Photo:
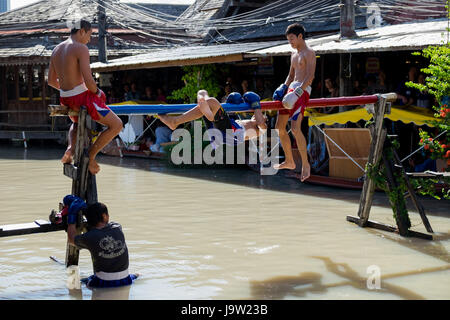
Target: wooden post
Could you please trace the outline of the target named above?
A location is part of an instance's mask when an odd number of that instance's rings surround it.
[[[385,149],[383,151],[383,156],[382,156],[386,174],[386,183],[388,190],[391,195],[395,196],[395,199],[391,199],[389,196],[389,201],[393,210],[396,212],[395,215],[396,222],[400,235],[404,236],[408,236],[408,230],[410,226],[410,222],[408,218],[401,214],[401,212],[407,212],[405,200],[401,191],[396,188],[399,187],[399,183],[395,175],[395,169],[392,160],[388,158],[387,153],[390,151]],[[388,149],[390,149],[393,147],[389,144]]]
[[[381,158],[384,143],[386,136],[386,130],[383,126],[384,115],[386,110],[386,100],[384,96],[380,96],[375,108],[375,124],[371,128],[372,142],[367,165],[374,167],[378,163]],[[365,227],[369,218],[369,215],[373,199],[373,195],[375,190],[375,182],[367,177],[365,178],[359,206],[358,215],[360,217],[359,224],[361,227]]]
[[[99,0],[98,5],[98,60],[101,62],[106,63],[107,61],[107,51],[106,30],[106,15],[105,11],[104,2],[103,0]]]
[[[408,176],[405,171],[403,166],[401,165],[401,161],[396,151],[394,150],[393,149],[393,154],[396,164],[396,166],[399,166],[401,170],[402,175],[406,183],[408,190],[408,192],[410,196],[412,201],[419,213],[421,217],[423,223],[427,231],[427,232],[434,233],[434,232],[428,219],[425,213],[424,207],[422,205],[419,201],[414,191]]]
[[[97,201],[97,192],[95,176],[91,175],[88,169],[89,160],[88,153],[90,142],[89,129],[91,128],[92,120],[87,114],[86,107],[80,108],[78,123],[77,136],[74,158],[74,165],[66,164],[64,166],[64,174],[68,175],[73,179],[72,186],[72,194],[77,196],[85,200],[89,204]],[[79,255],[79,249],[68,243],[67,243],[66,252],[66,258],[65,263],[67,267],[71,265],[78,265]],[[77,235],[82,233],[84,228],[81,211],[78,215],[76,231]]]

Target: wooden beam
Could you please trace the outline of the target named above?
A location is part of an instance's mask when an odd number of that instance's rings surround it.
[[[58,225],[53,225],[50,221],[44,220],[35,220],[34,222],[28,223],[16,224],[4,225],[0,226],[0,237],[4,237],[20,235],[39,233],[51,232],[64,230],[64,226],[62,224]]]
[[[365,226],[368,227],[381,230],[390,232],[399,233],[398,228],[389,225],[374,221],[370,220],[365,221]],[[433,239],[432,235],[430,235],[410,230],[408,230],[408,234],[405,235],[407,236],[411,236],[416,237],[427,240],[433,240]],[[358,225],[361,225],[360,218],[358,217],[348,215],[346,219],[347,221],[352,222]]]
[[[260,8],[264,5],[261,3],[254,2],[240,1],[232,0],[230,4],[230,7],[239,7],[256,8]]]

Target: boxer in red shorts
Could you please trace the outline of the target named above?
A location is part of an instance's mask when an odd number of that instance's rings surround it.
[[[278,130],[281,144],[285,154],[285,161],[280,164],[274,166],[275,169],[295,169],[296,165],[293,157],[290,137],[286,129],[287,122],[291,120],[291,129],[296,141],[301,158],[302,166],[301,180],[302,182],[309,178],[310,174],[310,165],[308,161],[307,148],[306,140],[301,130],[301,123],[303,119],[303,114],[309,100],[309,96],[311,92],[311,85],[314,78],[316,63],[316,59],[315,52],[305,43],[305,30],[303,26],[299,24],[293,24],[287,27],[285,35],[290,45],[296,50],[291,57],[291,61],[290,70],[285,82],[276,89],[273,96],[274,100],[281,101],[285,109],[279,111],[276,126]]]
[[[107,129],[103,131],[89,150],[89,162],[88,169],[92,175],[99,172],[100,168],[95,159],[98,152],[112,140],[122,130],[123,124],[119,117],[110,110],[106,105],[106,97],[102,90],[98,88],[92,76],[90,65],[89,51],[87,45],[90,40],[92,32],[91,24],[85,20],[74,21],[71,27],[71,34],[69,38],[54,48],[51,57],[48,78],[48,84],[54,88],[60,91],[60,103],[76,111],[82,106],[86,107],[90,116],[99,123],[107,127]],[[69,130],[69,141],[67,149],[61,160],[64,163],[72,163],[76,141],[77,117],[71,117],[72,124]]]

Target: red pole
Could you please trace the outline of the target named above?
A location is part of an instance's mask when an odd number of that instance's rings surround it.
[[[325,98],[318,98],[309,100],[307,108],[318,108],[334,106],[341,106],[360,105],[376,103],[378,100],[378,95],[368,95],[366,96],[355,96],[347,97]],[[282,110],[283,108],[281,101],[262,101],[261,106],[263,110]]]

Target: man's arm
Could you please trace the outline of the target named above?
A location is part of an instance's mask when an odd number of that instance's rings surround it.
[[[285,84],[288,88],[293,81],[294,81],[295,77],[295,68],[294,68],[292,60],[293,60],[294,54],[292,54],[291,59],[290,68],[289,73],[285,81]]]
[[[301,87],[304,91],[306,88],[312,84],[315,75],[316,63],[316,58],[314,50],[310,50],[306,55],[306,75]]]
[[[75,245],[74,241],[76,233],[76,228],[75,224],[69,224],[68,227],[67,231],[67,235],[68,243]]]
[[[58,90],[60,89],[60,87],[57,75],[54,66],[53,61],[51,58],[50,63],[48,77],[48,85]]]
[[[255,119],[259,128],[263,129],[267,129],[266,119],[263,114],[261,109],[256,109],[254,112]]]
[[[83,45],[81,46],[80,47],[78,57],[80,68],[81,73],[84,79],[84,81],[87,87],[91,92],[96,93],[97,93],[97,89],[98,89],[95,81],[92,76],[92,72],[90,66],[90,60],[89,51],[87,47],[88,46]]]

